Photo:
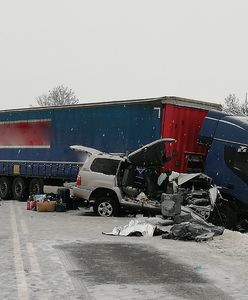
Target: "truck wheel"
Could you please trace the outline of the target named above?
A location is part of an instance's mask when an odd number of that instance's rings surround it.
[[[96,200],[93,206],[94,213],[99,216],[105,217],[116,216],[118,213],[119,209],[117,204],[112,198],[108,197],[101,197],[97,199]]]
[[[12,187],[13,198],[20,201],[22,200],[26,200],[25,198],[27,195],[27,188],[26,183],[24,179],[20,177],[16,177],[13,182]]]
[[[223,204],[222,202],[222,204],[216,207],[215,208],[213,212],[213,216],[211,219],[211,220],[213,224],[218,226],[222,226],[228,229],[235,229],[235,228],[237,224],[237,214],[235,210],[231,208],[228,204]]]
[[[30,195],[41,194],[43,193],[43,180],[38,178],[35,178],[31,179],[31,180],[29,184],[29,193]]]
[[[0,177],[0,198],[4,200],[12,198],[11,197],[11,183],[9,178],[5,177]]]

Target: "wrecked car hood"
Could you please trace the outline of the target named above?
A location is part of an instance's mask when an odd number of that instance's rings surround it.
[[[130,162],[138,166],[148,167],[155,166],[159,167],[165,165],[163,164],[171,158],[167,157],[166,156],[166,152],[165,143],[171,143],[175,142],[175,139],[169,138],[164,138],[155,141],[144,146],[131,153],[127,156]]]

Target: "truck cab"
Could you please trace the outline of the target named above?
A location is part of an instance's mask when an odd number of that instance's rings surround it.
[[[208,147],[208,151],[205,162],[204,170],[207,175],[213,178],[215,184],[221,186],[223,197],[227,198],[232,206],[232,207],[236,209],[239,215],[248,215],[248,132],[248,117],[234,116],[223,112],[215,111],[209,111],[207,116],[206,116],[201,128],[199,141]]]

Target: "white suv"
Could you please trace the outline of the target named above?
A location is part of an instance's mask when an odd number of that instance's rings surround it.
[[[94,213],[101,216],[108,216],[117,215],[123,209],[147,210],[157,212],[161,212],[160,203],[161,194],[165,191],[163,186],[158,186],[157,181],[160,169],[169,158],[166,157],[165,143],[175,143],[174,139],[168,138],[157,140],[131,153],[127,156],[123,156],[114,154],[107,154],[92,148],[76,145],[70,146],[71,149],[85,153],[86,159],[82,167],[80,168],[77,180],[76,185],[73,189],[73,195],[79,198],[85,199],[88,204],[93,206]]]

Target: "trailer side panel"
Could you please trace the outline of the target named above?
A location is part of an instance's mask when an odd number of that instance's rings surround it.
[[[174,154],[175,156],[170,162],[166,164],[166,168],[179,172],[188,172],[197,171],[203,168],[203,164],[207,151],[206,147],[198,144],[197,141],[202,123],[204,119],[208,112],[207,110],[200,109],[180,106],[171,104],[166,104],[163,109],[162,128],[161,132],[161,136],[164,138],[169,137],[174,138],[178,141],[172,144],[169,150],[168,156]]]

